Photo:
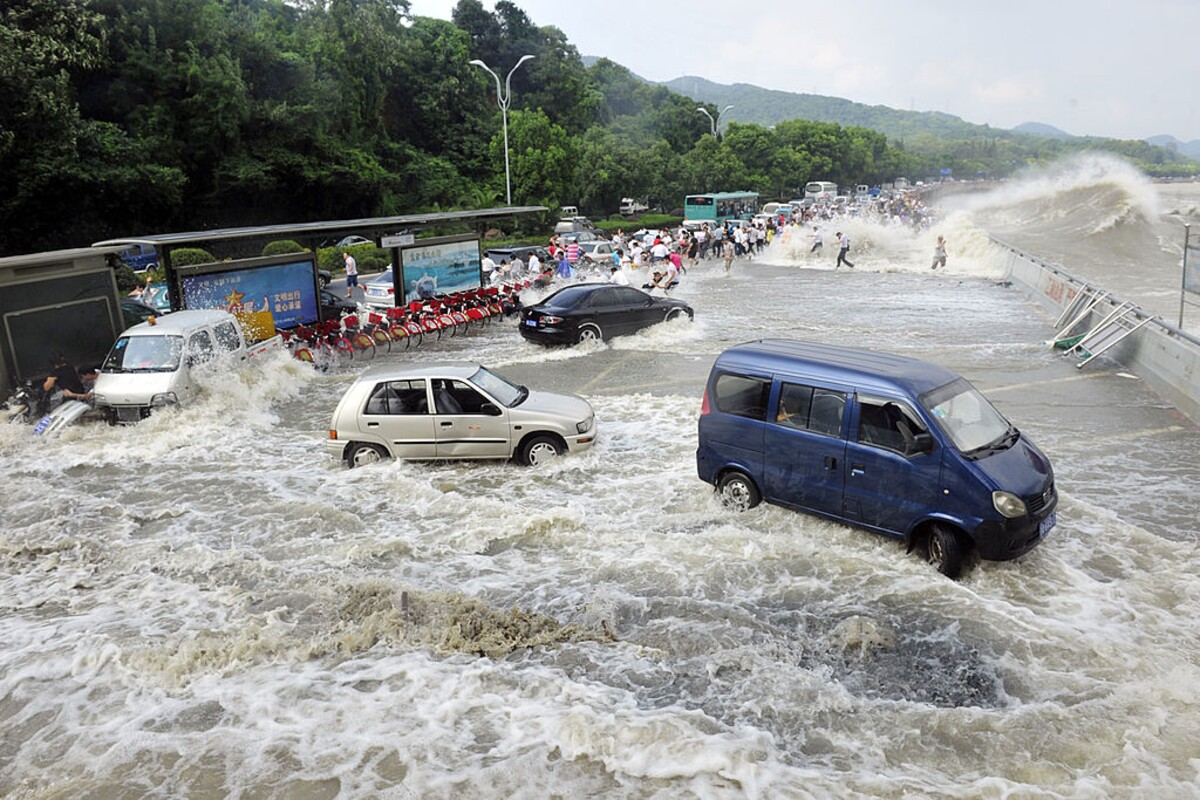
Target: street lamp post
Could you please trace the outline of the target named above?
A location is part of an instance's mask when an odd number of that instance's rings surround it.
[[[733,105],[726,105],[717,115],[715,119],[708,110],[702,107],[698,107],[696,111],[703,114],[709,118],[713,137],[716,138],[719,121],[722,115],[730,109],[734,107]]]
[[[504,145],[506,186],[506,204],[512,206],[508,139],[507,132],[507,110],[511,102],[511,78],[514,72],[526,61],[534,58],[536,56],[527,54],[522,56],[509,72],[505,80],[502,94],[499,76],[481,60],[473,59],[469,63],[485,70],[495,79],[496,85],[497,102],[502,112]]]

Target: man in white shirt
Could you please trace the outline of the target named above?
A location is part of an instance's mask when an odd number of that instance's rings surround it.
[[[541,263],[536,253],[531,253],[528,262],[528,270],[530,275],[537,277],[541,271]]]
[[[487,255],[485,255],[482,260],[481,264],[483,275],[483,279],[485,283],[490,281],[496,268],[494,260]]]
[[[618,266],[612,266],[610,270],[610,282],[616,285],[625,286],[629,286],[629,281],[624,269]]]
[[[668,246],[661,240],[651,248],[652,262],[657,263],[665,260],[668,258],[669,252]]]

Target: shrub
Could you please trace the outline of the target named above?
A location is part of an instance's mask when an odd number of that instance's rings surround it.
[[[172,266],[176,268],[198,264],[212,263],[217,260],[208,252],[200,248],[180,248],[171,251],[170,256]]]
[[[302,253],[307,252],[307,248],[293,240],[277,240],[267,243],[262,250],[261,255],[265,257],[294,253]]]
[[[383,271],[390,267],[390,251],[377,248],[372,244],[363,244],[344,248],[332,247],[318,249],[318,268],[335,272],[344,271],[344,262],[341,255],[344,250],[348,252],[354,257],[359,273],[366,273]]]

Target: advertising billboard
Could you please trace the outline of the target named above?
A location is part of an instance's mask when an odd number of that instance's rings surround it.
[[[400,248],[401,272],[397,287],[398,292],[402,292],[406,302],[426,299],[436,295],[475,289],[482,286],[482,271],[479,240],[476,236],[468,234],[463,236],[443,237],[422,240],[412,246]]]
[[[291,254],[287,256],[268,259],[256,259],[200,265],[179,269],[184,307],[190,309],[212,308],[226,310],[234,314],[247,315],[270,312],[277,328],[288,328],[317,321],[320,316],[314,264],[311,256],[306,254]]]

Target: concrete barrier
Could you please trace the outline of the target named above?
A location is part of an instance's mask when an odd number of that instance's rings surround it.
[[[1135,307],[1133,313],[1139,321],[1150,320],[1103,353],[1144,380],[1149,387],[1177,408],[1194,422],[1200,424],[1200,339]],[[1124,302],[1121,298],[1015,247],[992,237],[992,242],[1007,251],[1006,278],[1027,296],[1057,316],[1082,292],[1088,289],[1107,295],[1090,313],[1087,322],[1095,326]]]

